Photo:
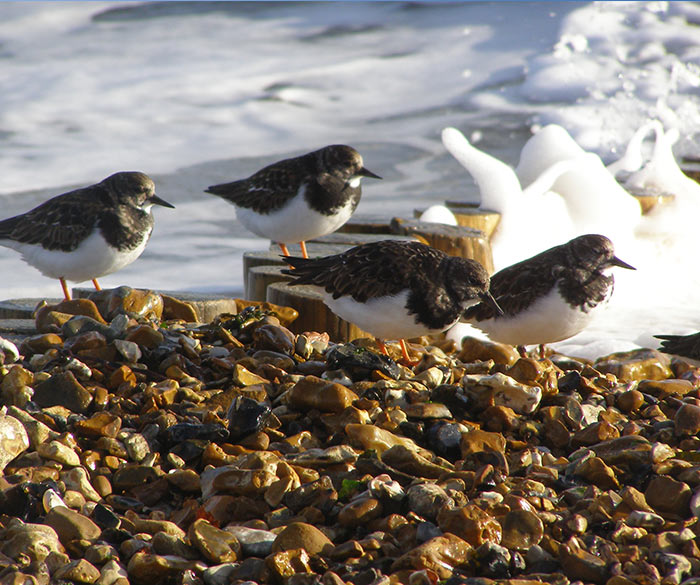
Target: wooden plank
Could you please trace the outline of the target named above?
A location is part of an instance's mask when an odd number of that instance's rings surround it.
[[[337,342],[344,342],[359,338],[372,336],[351,323],[337,317],[323,302],[321,290],[317,286],[304,285],[292,286],[284,282],[276,282],[267,287],[267,301],[276,304],[293,307],[299,312],[299,317],[288,327],[295,333],[301,333],[308,331],[328,332],[331,340]]]
[[[281,271],[283,267],[279,265],[264,265],[262,266],[254,266],[248,271],[246,280],[247,286],[245,294],[245,298],[249,300],[260,301],[267,301],[267,290],[268,286],[275,282],[285,282],[291,280],[291,276],[283,274]]]
[[[459,205],[446,204],[445,207],[452,212],[459,226],[467,227],[482,231],[490,240],[500,220],[500,213],[482,209],[468,205]],[[414,209],[414,218],[419,219],[425,210],[419,209]]]

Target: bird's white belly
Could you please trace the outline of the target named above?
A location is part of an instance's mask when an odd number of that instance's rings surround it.
[[[1,243],[20,252],[24,261],[38,269],[45,276],[58,279],[63,278],[75,282],[80,282],[103,276],[117,271],[133,262],[142,254],[148,241],[148,233],[143,239],[140,245],[133,249],[125,252],[121,252],[107,244],[97,229],[72,252],[45,249],[39,245],[21,243],[2,239]]]
[[[517,315],[479,321],[473,320],[469,322],[484,331],[493,341],[515,345],[546,344],[566,339],[578,333],[587,327],[595,315],[606,303],[601,303],[586,313],[575,307],[570,306],[561,296],[555,286],[548,294],[537,301],[526,310]]]
[[[294,243],[311,240],[333,232],[346,223],[353,213],[353,204],[351,199],[333,215],[325,215],[314,211],[309,208],[301,192],[294,197],[282,208],[267,214],[261,214],[245,208],[236,207],[238,220],[249,230],[257,235],[281,243]]]
[[[364,303],[359,303],[349,296],[333,299],[331,295],[324,292],[324,302],[336,315],[380,339],[389,339],[410,338],[433,333],[439,333],[442,329],[438,330],[430,329],[426,326],[416,322],[416,314],[408,314],[406,307],[408,296],[408,290],[397,295],[371,299]],[[454,324],[450,324],[446,329]]]

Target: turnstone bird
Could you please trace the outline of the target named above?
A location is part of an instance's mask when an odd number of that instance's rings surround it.
[[[207,187],[206,192],[219,196],[236,206],[238,218],[245,227],[257,235],[277,242],[285,256],[290,255],[285,244],[300,242],[303,258],[308,258],[305,241],[334,232],[350,218],[359,203],[361,195],[360,181],[363,177],[382,178],[364,167],[363,159],[354,148],[343,145],[331,145],[299,157],[286,159],[267,166],[246,179]]]
[[[487,272],[477,261],[451,256],[419,242],[383,240],[357,246],[337,255],[313,259],[290,257],[283,258],[294,269],[282,271],[296,278],[289,284],[311,284],[323,287],[325,304],[337,315],[375,336],[381,349],[386,353],[382,340],[399,338],[404,359],[410,363],[404,339],[444,331],[456,323],[466,308],[480,301],[490,305],[497,314],[500,309],[489,292],[489,277]]]
[[[582,331],[591,321],[595,312],[606,304],[613,292],[614,278],[609,272],[614,266],[634,270],[633,267],[615,256],[612,242],[604,235],[586,234],[503,269],[492,276],[490,290],[505,314],[498,315],[490,303],[480,303],[466,310],[463,320],[483,330],[494,341],[515,345],[546,344],[566,339]]]
[[[153,181],[142,172],[118,172],[96,184],[59,195],[45,202],[28,212],[0,221],[0,244],[21,252],[23,260],[49,277],[59,279],[66,299],[71,299],[66,280],[77,282],[92,280],[96,289],[100,289],[97,278],[119,270],[137,259],[144,250],[153,229],[154,220],[150,210],[154,204],[172,208],[173,206],[156,195]]]
[[[700,332],[686,335],[654,335],[654,337],[662,341],[658,350],[667,353],[687,357],[696,360],[700,360]]]

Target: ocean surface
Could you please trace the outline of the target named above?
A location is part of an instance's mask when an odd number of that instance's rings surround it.
[[[562,127],[579,146],[609,164],[619,159],[636,130],[652,120],[677,136],[671,143],[676,161],[700,155],[700,4],[690,2],[48,2],[0,2],[0,219],[24,212],[53,195],[96,182],[119,170],[141,170],[155,178],[158,194],[177,209],[155,208],[155,231],[144,255],[125,270],[101,279],[103,286],[129,285],[171,290],[242,294],[242,251],[268,248],[269,243],[245,231],[236,220],[234,207],[202,191],[209,185],[245,177],[270,162],[335,143],[351,144],[362,153],[367,167],[385,179],[364,181],[359,214],[412,216],[413,210],[455,199],[478,202],[482,195],[471,173],[448,152],[440,138],[445,127],[456,127],[475,147],[514,169],[531,135],[551,123]],[[700,247],[687,207],[666,212],[664,238],[657,229],[620,245],[640,269],[622,276],[604,319],[561,347],[582,355],[655,344],[653,333],[686,333],[700,330],[698,251]],[[0,247],[0,299],[59,295],[60,286],[21,261],[18,253]],[[559,216],[541,207],[499,242],[501,263],[558,222]],[[603,192],[596,192],[585,212],[626,222]],[[651,158],[652,135],[644,143],[644,157]]]

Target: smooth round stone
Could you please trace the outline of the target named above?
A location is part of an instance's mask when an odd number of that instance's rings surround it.
[[[91,350],[103,347],[107,345],[106,337],[101,333],[97,331],[88,331],[88,332],[72,337],[66,342],[66,346],[69,347],[74,354],[86,350]]]
[[[0,337],[0,365],[7,364],[11,364],[17,361],[20,356],[20,352],[15,344],[9,340],[2,337]],[[62,340],[58,337],[60,344],[62,344]],[[27,355],[23,350],[22,355]],[[43,353],[44,349],[40,352]]]
[[[490,398],[495,405],[506,406],[519,414],[531,414],[537,409],[542,397],[542,391],[540,387],[523,384],[502,373],[499,372],[491,375],[475,375],[469,374],[464,377],[462,383],[467,390],[473,390],[478,393],[480,388],[486,388]]]
[[[242,553],[241,546],[237,539],[232,533],[215,527],[203,519],[197,519],[190,527],[188,533],[188,537],[193,546],[197,548],[206,559],[214,563],[233,562],[239,559]]]
[[[74,583],[94,583],[100,576],[100,571],[93,565],[84,559],[80,559],[71,562],[59,568],[51,577],[58,580],[65,580]]]
[[[102,543],[98,543],[88,547],[85,551],[84,556],[85,560],[89,562],[93,565],[101,566],[111,560],[119,560],[119,554],[115,547],[109,544]]]
[[[432,403],[417,403],[409,404],[403,409],[407,416],[411,418],[422,420],[439,419],[443,418],[448,419],[452,418],[452,415],[450,411],[445,405],[431,402]]]
[[[423,483],[409,487],[406,493],[408,500],[410,509],[420,516],[434,522],[440,510],[455,503],[442,487],[432,483]]]
[[[650,349],[639,349],[626,352],[615,353],[597,360],[594,365],[595,369],[603,374],[611,373],[621,380],[631,381],[638,380],[665,380],[673,377],[673,373],[670,367],[670,357],[656,350]]]
[[[79,492],[89,501],[97,502],[101,500],[101,495],[92,485],[90,481],[86,470],[82,467],[76,467],[61,473],[61,479],[65,484],[67,489],[71,489]]]
[[[253,336],[254,343],[256,348],[275,351],[284,354],[291,354],[294,352],[295,342],[294,334],[286,328],[279,325],[264,324],[254,329]]]
[[[105,323],[86,316],[79,315],[70,317],[61,327],[61,334],[68,340],[75,337],[92,332],[96,332],[100,334],[110,343],[116,336],[114,331]]]
[[[575,469],[575,474],[603,490],[616,489],[619,487],[619,483],[612,468],[606,465],[604,461],[597,457],[591,457],[581,462]]]
[[[201,573],[207,566],[199,561],[193,561],[170,555],[166,556],[151,554],[145,551],[139,551],[132,555],[127,565],[128,583],[135,585],[150,585],[161,582],[171,578],[174,579],[181,575],[184,571],[193,570]]]
[[[666,523],[663,517],[657,514],[650,512],[646,512],[638,510],[632,510],[625,520],[626,524],[631,527],[637,527],[656,530],[662,527]]]
[[[37,524],[25,523],[18,519],[12,519],[8,524],[5,530],[0,533],[0,552],[13,559],[28,558],[32,561],[43,561],[51,552],[63,553],[64,549],[55,530],[50,526],[43,524]]]
[[[125,514],[127,518],[133,525],[135,532],[141,532],[153,535],[161,532],[175,536],[179,538],[184,539],[186,535],[185,531],[173,522],[167,520],[149,519],[141,517],[131,510],[128,510]]]
[[[118,491],[124,491],[137,486],[154,482],[162,476],[163,472],[153,467],[142,465],[130,465],[119,468],[113,475],[111,481],[114,488]]]
[[[434,389],[445,381],[445,373],[439,367],[433,366],[421,372],[413,377],[413,381],[420,382],[430,389]]]
[[[685,483],[674,479],[668,476],[656,476],[651,479],[644,494],[647,502],[656,512],[662,515],[669,514],[682,518],[686,518],[689,514],[690,510],[689,505],[692,492],[689,486]]]
[[[127,569],[116,560],[110,560],[100,569],[100,585],[129,585]]]
[[[453,461],[461,457],[460,444],[462,437],[462,431],[460,425],[453,423],[439,423],[430,426],[427,433],[427,438],[428,446],[438,455]]]
[[[272,547],[277,535],[267,530],[262,530],[250,528],[243,526],[231,525],[225,529],[234,535],[241,545],[242,551],[244,557],[255,557],[264,558],[272,552]]]
[[[622,412],[627,413],[635,412],[644,404],[644,395],[639,390],[633,389],[624,392],[619,395],[617,399],[617,403],[618,407]]]
[[[34,386],[34,401],[41,407],[63,406],[73,412],[78,413],[85,413],[93,399],[92,394],[82,386],[73,373],[69,371],[66,371],[54,374],[46,380]]]
[[[673,396],[680,397],[684,396],[693,390],[693,385],[689,380],[675,379],[670,379],[666,380],[644,380],[639,383],[638,388],[640,392],[654,396],[660,399],[663,399],[669,396]]]
[[[203,573],[203,577],[205,585],[228,585],[234,582],[233,577],[237,570],[243,564],[235,563],[225,563],[207,568]]]
[[[73,449],[57,440],[52,441],[39,445],[37,449],[38,454],[45,458],[59,463],[66,466],[75,467],[81,464],[78,454]]]
[[[189,545],[181,538],[177,536],[163,532],[158,532],[153,535],[151,543],[154,552],[161,555],[172,555],[192,560],[199,559],[199,551]]]
[[[582,581],[588,583],[604,584],[609,576],[608,572],[607,563],[602,559],[581,548],[572,545],[564,544],[560,549],[560,560],[564,573],[569,579]]]
[[[387,450],[395,446],[402,446],[413,451],[421,452],[422,450],[415,442],[408,438],[393,433],[375,425],[367,424],[347,424],[345,431],[352,445],[357,445],[366,450],[374,450],[381,455]]]
[[[364,498],[356,500],[350,502],[341,508],[338,514],[338,522],[342,525],[351,527],[364,525],[382,515],[382,505],[376,498]]]
[[[457,358],[463,362],[469,363],[479,361],[493,360],[496,364],[510,366],[519,360],[520,356],[517,351],[513,346],[498,343],[472,337],[463,337],[461,344],[461,350]]]
[[[449,463],[445,462],[441,465],[436,464],[426,458],[419,453],[402,445],[397,445],[385,451],[382,455],[382,461],[393,468],[405,473],[416,477],[432,479],[437,479],[447,472],[454,469]]]
[[[164,336],[160,331],[147,325],[140,325],[129,330],[125,340],[133,342],[142,347],[153,349],[164,343]]]
[[[113,342],[114,346],[119,354],[124,358],[124,360],[130,363],[136,363],[141,359],[142,355],[141,349],[140,349],[138,344],[134,342],[120,339],[115,339]]]
[[[48,512],[45,519],[46,524],[54,529],[58,535],[61,542],[65,545],[74,540],[84,540],[91,541],[99,538],[101,531],[100,527],[87,517],[69,508],[55,507]]]
[[[434,572],[439,579],[449,579],[452,575],[455,568],[468,562],[474,553],[471,545],[452,533],[447,533],[441,536],[436,537],[414,548],[397,559],[390,568],[393,573],[402,569],[412,569],[418,571],[426,569]]]
[[[524,551],[537,544],[541,541],[544,533],[544,527],[542,522],[535,512],[524,510],[512,510],[506,514],[503,523],[503,532],[501,542],[502,545],[510,549]]]
[[[32,372],[19,365],[13,365],[2,378],[0,382],[0,390],[2,390],[3,394],[14,394],[18,388],[22,388],[33,384],[34,376]]]
[[[168,482],[182,491],[190,493],[201,493],[201,480],[199,475],[193,469],[177,469],[170,472],[165,476]]]
[[[4,470],[8,463],[28,449],[30,444],[28,435],[22,423],[14,417],[2,414],[0,417],[0,471]]]
[[[488,542],[499,544],[502,537],[502,528],[498,521],[492,516],[475,505],[469,504],[462,507],[451,509],[443,508],[437,516],[438,524],[443,531],[457,535],[463,540],[476,547]]]
[[[316,555],[332,548],[333,544],[329,538],[321,531],[313,525],[301,522],[293,522],[285,527],[277,536],[272,546],[272,552],[274,553],[296,549],[303,549],[310,555]]]
[[[674,417],[675,431],[676,435],[681,436],[696,436],[700,431],[700,406],[699,406],[693,404],[683,403],[677,411]]]
[[[163,312],[163,300],[160,295],[148,290],[133,289],[126,286],[122,286],[108,291],[101,291],[105,294],[95,293],[91,293],[91,298],[97,299],[98,294],[101,298],[95,301],[103,308],[103,311],[109,319],[113,319],[116,315],[125,314],[131,316],[141,317],[149,319],[160,320]]]
[[[287,399],[290,406],[296,409],[303,410],[317,409],[323,412],[341,412],[359,398],[353,391],[342,385],[324,380],[315,376],[306,376],[294,385],[287,395]]]

